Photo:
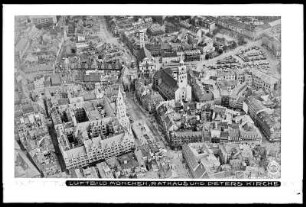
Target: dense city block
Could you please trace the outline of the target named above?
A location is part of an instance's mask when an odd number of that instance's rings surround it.
[[[94,178],[115,179],[119,178],[158,179],[178,179],[182,178],[195,179],[217,179],[221,178],[234,179],[280,178],[281,150],[281,17],[271,16],[15,16],[15,177],[32,178]]]

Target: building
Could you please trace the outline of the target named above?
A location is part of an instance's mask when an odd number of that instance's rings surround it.
[[[155,73],[157,69],[156,59],[155,58],[151,56],[150,52],[148,51],[143,59],[141,61],[140,60],[138,65],[139,67],[139,77],[146,78],[147,78],[151,79]],[[147,49],[145,48],[141,49],[144,51],[147,51]]]
[[[250,114],[250,115],[253,120],[257,120],[257,115],[259,112],[267,110],[267,108],[261,104],[261,102],[253,97],[249,97],[245,100],[244,105],[244,109],[246,113]]]
[[[177,54],[177,52],[173,51],[169,52],[163,51],[161,54],[161,59],[163,64],[166,65],[170,64],[171,63],[176,63],[177,61],[177,64],[180,60],[180,58]]]
[[[45,80],[44,76],[39,76],[41,77],[36,77],[34,80],[34,87],[37,92],[40,93],[44,91],[45,83],[44,85]]]
[[[211,91],[208,86],[204,86],[198,81],[197,81],[192,84],[192,88],[193,96],[196,101],[201,102],[210,101],[214,99],[213,93]]]
[[[190,50],[184,51],[184,53],[185,59],[183,59],[187,62],[194,61],[200,61],[201,57],[201,53],[200,50],[196,49],[197,50]]]
[[[214,178],[219,172],[220,162],[218,158],[214,155],[214,150],[209,146],[205,143],[192,143],[187,145],[183,145],[182,151],[184,159],[185,159],[190,172],[193,178]]]
[[[139,39],[140,44],[140,48],[145,48],[145,36],[144,32],[139,32],[139,37],[140,41]]]
[[[262,45],[269,49],[272,53],[275,56],[279,58],[280,56],[281,58],[281,42],[277,39],[273,37],[269,36],[265,34],[264,34],[261,40],[262,41]]]
[[[106,163],[107,162],[100,162],[102,163],[98,163],[96,166],[98,169],[99,174],[101,178],[114,178],[113,173],[112,175],[112,170],[110,168]]]
[[[180,65],[178,68],[178,75],[177,77],[178,89],[175,93],[175,99],[177,102],[182,101],[191,101],[191,97],[192,95],[191,91],[191,87],[188,83],[187,76],[187,68],[184,64],[184,62],[181,58]]]
[[[156,108],[158,104],[164,101],[164,100],[161,95],[157,92],[153,90],[148,86],[145,86],[143,82],[138,80],[135,82],[136,96],[136,97],[138,100],[147,111],[149,111],[149,113],[154,113],[156,112]]]
[[[56,74],[58,75],[52,75],[51,78],[51,85],[54,86],[60,86],[61,84],[61,80],[60,75]]]
[[[118,156],[123,153],[131,151],[134,146],[133,137],[129,134],[125,132],[120,133],[112,136],[107,137],[98,135],[96,138],[94,135],[96,133],[92,133],[92,138],[86,138],[86,137],[81,140],[76,140],[77,138],[73,138],[73,132],[71,135],[72,130],[68,131],[67,130],[63,131],[59,138],[60,147],[67,169],[79,167],[84,167],[93,162],[106,159],[113,156]],[[106,133],[104,125],[100,125],[95,132],[102,132]],[[64,146],[63,142],[65,142],[69,145]],[[92,125],[94,122],[89,123]],[[60,133],[58,129],[59,135]]]
[[[60,149],[64,159],[67,169],[82,167],[86,166],[90,163],[105,159],[114,156],[118,156],[123,153],[131,151],[134,146],[134,139],[127,128],[129,125],[129,121],[126,115],[124,100],[119,88],[115,103],[111,103],[108,97],[103,97],[103,99],[87,101],[78,101],[71,104],[51,108],[51,115],[56,131]]]
[[[161,95],[167,100],[175,99],[175,101],[191,101],[192,95],[191,87],[188,83],[187,76],[187,69],[182,59],[181,59],[179,67],[178,67],[176,72],[177,74],[176,78],[171,74],[173,74],[171,69],[167,68],[168,69],[163,69],[154,74],[153,81],[153,87],[158,90]]]
[[[258,118],[256,121],[257,125],[261,130],[261,131],[263,134],[269,141],[273,142],[277,141],[276,142],[281,140],[281,128],[280,117],[276,118],[275,118],[264,111],[257,113]]]
[[[37,26],[46,26],[51,24],[55,24],[57,21],[57,20],[56,16],[46,16],[37,15],[33,16],[30,16],[31,22],[32,22]]]
[[[203,140],[203,132],[201,131],[194,131],[186,129],[185,130],[181,130],[171,131],[170,132],[168,136],[168,140],[171,147],[174,148],[178,149],[182,147],[185,144],[191,143],[200,142]]]
[[[150,51],[153,57],[156,57],[161,55],[161,44],[157,43],[148,43],[147,45],[146,43],[146,48]]]
[[[55,151],[53,143],[48,131],[47,121],[43,113],[33,111],[35,112],[24,113],[16,122],[17,135],[20,142],[23,147],[28,153],[39,170],[43,175],[45,177],[51,176],[60,172],[61,170]]]
[[[183,145],[182,150],[183,157],[186,161],[188,167],[191,175],[192,177],[197,179],[199,178],[203,178],[207,177],[207,173],[205,168],[203,164],[198,160],[197,160],[192,151],[188,145]]]
[[[259,89],[261,88],[265,90],[270,92],[276,90],[279,84],[279,80],[276,78],[272,77],[272,76],[262,72],[258,70],[253,70],[252,73],[253,82],[253,86],[257,89]]]
[[[150,148],[155,141],[155,139],[151,131],[148,127],[144,120],[136,120],[132,125],[132,130],[137,142],[140,144],[138,146],[148,145]]]
[[[209,139],[207,132],[203,126],[203,122],[202,122],[200,117],[202,112],[196,112],[199,111],[195,103],[180,103],[173,101],[167,101],[159,105],[156,110],[157,112],[157,119],[159,123],[163,126],[163,132],[166,136],[169,146],[173,149],[181,149],[182,145],[188,143],[200,142],[206,139]]]
[[[196,16],[191,19],[191,24],[195,25],[194,26],[203,28],[208,30],[209,33],[210,31],[210,33],[215,29],[216,25],[216,21],[214,17],[208,16],[204,17],[202,16],[198,17],[200,16]]]
[[[162,26],[158,24],[153,24],[147,29],[147,33],[151,36],[155,36],[160,35],[165,33],[165,26]]]
[[[179,27],[170,22],[166,22],[165,25],[165,32],[168,33],[178,32],[179,31]]]
[[[228,81],[232,80],[236,80],[236,73],[234,71],[230,70],[218,70],[217,73],[217,77],[218,77],[217,81],[220,82],[225,80]]]
[[[232,17],[218,17],[216,21],[216,25],[221,27],[226,28],[230,30],[253,40],[257,40],[261,38],[263,34],[264,33],[270,29],[271,29],[271,26],[268,24],[259,25],[259,26],[252,24],[247,24]]]
[[[126,105],[123,98],[120,87],[119,88],[118,93],[116,101],[116,116],[119,121],[119,122],[125,129],[130,130],[130,123],[129,119],[126,114]]]
[[[261,131],[266,138],[271,141],[280,141],[281,136],[281,132],[280,115],[274,115],[273,112],[271,114],[271,109],[267,108],[261,104],[261,102],[253,97],[250,97],[244,101],[244,109],[249,113],[255,124]]]
[[[201,21],[200,22],[200,26],[201,26],[209,30],[210,33],[215,30],[216,26],[216,23],[215,18],[211,17],[207,17],[207,18]]]

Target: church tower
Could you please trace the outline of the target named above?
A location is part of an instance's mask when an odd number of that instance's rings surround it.
[[[187,101],[185,102],[191,101],[192,95],[191,87],[188,83],[187,78],[187,68],[185,64],[184,63],[182,55],[181,56],[180,65],[179,65],[177,73],[177,82],[178,88],[175,93],[175,101],[178,102]]]
[[[144,38],[145,40],[144,34],[145,36],[144,32],[139,32],[140,44],[140,48],[144,48],[145,46],[145,41]]]
[[[184,87],[188,86],[187,85],[187,69],[185,64],[184,63],[182,55],[181,54],[180,63],[180,64],[178,68],[177,75],[178,75],[177,79],[179,88]]]
[[[119,121],[119,122],[124,128],[129,129],[129,119],[126,114],[126,106],[124,102],[123,96],[119,85],[118,95],[116,101],[116,116]]]

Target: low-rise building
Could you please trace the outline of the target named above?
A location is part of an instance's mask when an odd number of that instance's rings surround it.
[[[200,50],[196,49],[197,50],[190,50],[184,51],[184,53],[185,59],[183,59],[187,62],[194,61],[200,61],[201,57],[201,53]]]
[[[257,89],[261,89],[260,88],[264,89],[269,92],[272,91],[276,90],[279,84],[279,80],[277,78],[273,77],[272,76],[262,72],[258,70],[253,70],[252,73],[253,82],[253,86]]]
[[[155,36],[160,35],[165,33],[165,27],[158,24],[153,24],[147,29],[147,33],[151,36]]]
[[[219,172],[218,170],[220,166],[220,162],[216,156],[214,154],[213,150],[205,143],[191,143],[193,144],[184,145],[182,150],[183,156],[185,159],[190,172],[193,178],[213,178],[215,174]]]

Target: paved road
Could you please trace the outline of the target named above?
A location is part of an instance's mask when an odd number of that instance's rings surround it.
[[[57,156],[61,169],[62,172],[65,172],[66,170],[66,166],[64,160],[64,159],[61,152],[60,151],[58,142],[57,137],[57,135],[53,125],[49,127],[48,126],[49,133],[51,137],[53,145],[54,145],[55,152]]]
[[[127,93],[126,98],[127,96],[127,108],[129,113],[133,120],[144,120],[147,125],[152,132],[157,141],[161,143],[162,145],[162,147],[166,148],[167,144],[167,143],[164,137],[160,131],[159,130],[155,120],[154,116],[150,114],[146,111],[140,105],[134,97],[133,93]]]
[[[53,123],[52,124],[48,126],[48,129],[50,136],[51,137],[55,152],[58,159],[59,165],[60,163],[61,171],[64,172],[66,171],[66,166],[64,160],[64,159],[60,150],[57,138],[56,130],[55,129]],[[46,101],[44,101],[44,104],[47,115],[47,119],[50,119],[50,114],[48,112]]]
[[[40,173],[41,177],[44,177],[44,175],[40,168],[38,167],[33,159],[29,153],[23,145],[20,140],[16,140],[19,145],[20,149],[26,156],[29,160],[34,166],[38,171]]]
[[[104,42],[108,43],[113,44],[119,47],[122,52],[123,50],[123,60],[127,63],[125,64],[130,65],[131,61],[136,61],[135,57],[131,55],[130,51],[129,53],[127,47],[122,43],[119,42],[117,37],[114,37],[111,32],[107,29],[107,24],[105,18],[102,18],[100,24],[100,31],[98,34],[98,35],[102,40]]]

